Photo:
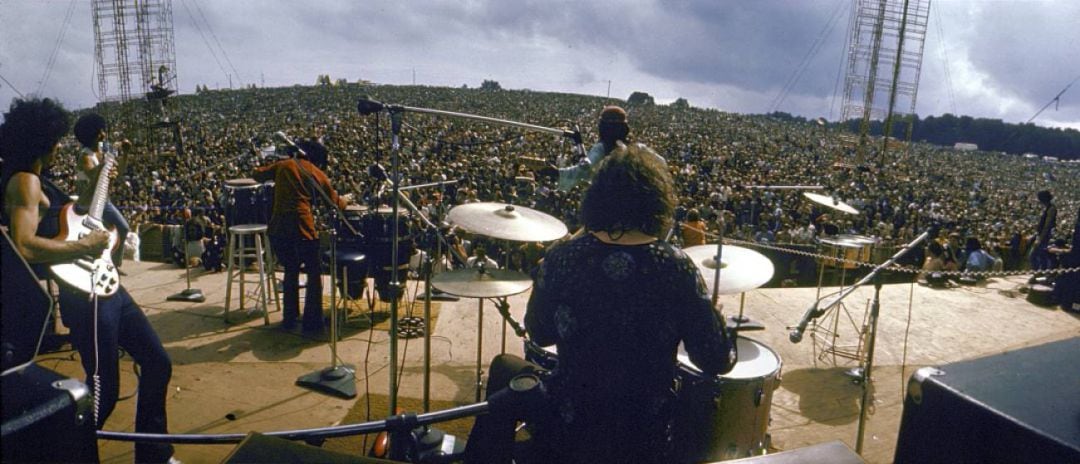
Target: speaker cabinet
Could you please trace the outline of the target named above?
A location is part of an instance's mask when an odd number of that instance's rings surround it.
[[[1080,336],[1069,339],[992,356],[919,370],[911,377],[905,402],[894,463],[1080,463]]]
[[[71,463],[98,462],[98,451],[91,406],[92,400],[86,385],[79,381],[65,377],[35,364],[30,365],[2,377],[3,430],[2,435],[3,463],[44,462]]]

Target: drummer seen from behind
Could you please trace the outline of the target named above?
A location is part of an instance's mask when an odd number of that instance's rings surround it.
[[[258,182],[274,181],[275,185],[271,216],[268,227],[268,233],[273,251],[284,268],[283,291],[284,308],[281,328],[288,331],[295,330],[299,313],[299,271],[302,263],[306,273],[306,293],[302,324],[302,329],[305,335],[317,337],[323,334],[321,260],[319,254],[319,237],[315,220],[316,208],[334,207],[325,204],[319,191],[323,191],[338,208],[345,208],[347,201],[333,189],[328,178],[321,168],[326,166],[327,150],[319,141],[309,140],[296,143],[304,154],[295,149],[290,158],[276,161],[268,165],[256,168],[252,176]]]
[[[466,462],[510,462],[516,420],[523,419],[532,426],[531,436],[549,462],[618,463],[671,462],[674,446],[671,431],[676,401],[675,386],[678,345],[683,343],[691,361],[708,375],[726,374],[736,363],[735,339],[710,301],[700,272],[686,254],[658,238],[670,228],[675,203],[671,176],[653,151],[641,144],[619,144],[600,164],[582,202],[582,216],[587,232],[549,250],[536,275],[524,322],[531,341],[542,346],[557,345],[558,366],[543,378],[541,392],[525,400],[504,388],[515,375],[537,371],[538,367],[512,355],[500,355],[492,362],[488,390],[489,414],[478,417],[468,441]]]

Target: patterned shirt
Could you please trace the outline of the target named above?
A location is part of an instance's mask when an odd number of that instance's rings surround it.
[[[662,461],[669,448],[678,345],[683,342],[692,362],[708,375],[727,373],[735,363],[734,339],[729,336],[723,321],[714,310],[699,271],[683,252],[661,241],[640,245],[608,245],[589,233],[551,249],[537,273],[524,322],[532,340],[542,346],[557,345],[558,366],[544,384],[552,407],[557,411],[559,448],[582,462],[639,462]]]

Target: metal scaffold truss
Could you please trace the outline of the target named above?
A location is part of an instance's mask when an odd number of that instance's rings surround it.
[[[173,91],[177,88],[173,22],[171,0],[92,0],[98,94],[99,100],[103,102],[123,102],[146,95],[152,92]]]
[[[914,120],[916,100],[929,15],[930,0],[853,0],[849,28],[842,114],[842,120],[858,119],[862,121],[860,136],[864,143],[871,120],[885,121],[885,134],[890,134],[895,118],[908,119],[908,137]],[[860,149],[858,162],[862,162],[864,149]]]

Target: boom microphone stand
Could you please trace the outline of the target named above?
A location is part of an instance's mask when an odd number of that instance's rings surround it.
[[[838,304],[856,289],[873,280],[875,289],[873,301],[871,307],[868,324],[867,358],[859,380],[862,389],[856,447],[856,453],[861,454],[863,445],[868,406],[870,399],[870,386],[877,332],[877,325],[880,308],[881,273],[929,237],[931,231],[927,231],[914,239],[886,261],[876,267],[868,274],[859,281],[844,290],[829,303],[820,307],[815,306],[805,315],[791,335],[791,340],[796,343],[800,340],[809,320],[819,316],[832,307]]]
[[[394,201],[391,214],[394,218],[391,257],[391,287],[396,293],[400,284],[397,280],[398,276],[397,261],[397,251],[399,240],[399,223],[396,219],[401,204],[400,185],[401,178],[400,163],[400,135],[403,113],[408,112],[456,117],[522,128],[534,131],[550,133],[570,138],[574,141],[580,151],[585,153],[580,132],[566,129],[559,129],[463,113],[380,103],[365,96],[358,99],[357,110],[362,115],[370,115],[385,111],[389,113],[391,120],[392,143],[391,158],[391,174],[390,179]],[[392,295],[391,305],[390,350],[390,366],[389,415],[396,415],[398,389],[397,380],[397,328],[398,306],[396,295]]]

